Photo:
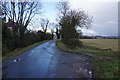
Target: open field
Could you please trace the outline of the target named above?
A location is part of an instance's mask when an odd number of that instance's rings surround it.
[[[118,51],[118,39],[80,39],[83,43],[84,44],[88,46],[91,46],[103,49],[108,49],[109,48],[115,51]]]

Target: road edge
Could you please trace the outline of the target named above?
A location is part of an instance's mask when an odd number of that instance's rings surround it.
[[[7,60],[11,58],[19,55],[32,49],[40,45],[49,41],[50,40],[47,40],[33,44],[30,45],[24,48],[19,49],[17,52],[15,51],[14,51],[10,53],[7,54],[11,54],[4,57],[2,55],[2,61],[3,61]],[[16,52],[17,54],[14,53]]]

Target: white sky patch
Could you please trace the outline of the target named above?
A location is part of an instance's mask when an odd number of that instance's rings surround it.
[[[69,0],[67,1],[74,2],[119,2],[119,0]]]
[[[93,9],[97,7],[94,7],[97,5],[96,2],[79,2],[71,0],[70,3],[71,8],[77,9],[86,10],[84,11],[95,10]],[[94,5],[93,6],[93,4],[94,4]]]
[[[85,35],[89,35],[94,36],[98,35],[98,33],[92,30],[84,29],[85,28],[81,29],[84,36]]]
[[[90,30],[83,30],[83,34],[94,35],[94,34],[97,35],[110,35],[114,36],[112,35],[117,36],[118,34],[118,4],[117,2],[119,1],[115,0],[103,0],[105,1],[101,0],[78,0],[80,1],[76,0],[70,0],[70,2],[71,8],[75,9],[79,9],[84,11],[90,15],[91,16],[93,16],[93,22],[91,27]]]
[[[34,27],[33,29],[33,26],[28,26],[27,28],[28,30],[37,31],[42,30],[42,28],[40,27]],[[47,31],[47,33],[51,33],[51,29],[48,28]]]
[[[10,1],[14,1],[25,2],[25,1],[30,2],[36,1],[45,2],[53,2],[64,1],[77,2],[118,2],[120,0],[0,0],[2,1],[6,1],[6,2]]]
[[[43,2],[53,2],[64,1],[77,2],[118,2],[120,0],[42,0],[42,3]],[[38,0],[40,1],[41,1],[41,0]]]
[[[113,21],[107,21],[108,24],[117,24],[117,22]]]

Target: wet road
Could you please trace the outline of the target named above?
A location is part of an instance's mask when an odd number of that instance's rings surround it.
[[[92,75],[92,73],[89,66],[88,59],[87,57],[83,55],[79,55],[66,52],[64,52],[60,50],[56,47],[56,42],[55,40],[51,40],[36,47],[28,51],[13,58],[9,59],[5,61],[3,61],[3,75],[2,73],[3,78],[90,78]]]

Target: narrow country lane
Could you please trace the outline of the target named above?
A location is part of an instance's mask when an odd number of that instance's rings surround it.
[[[55,40],[51,40],[36,47],[24,53],[17,56],[4,61],[3,60],[2,71],[2,78],[88,78],[92,77],[92,73],[90,69],[88,61],[89,61],[87,57],[83,55],[79,55],[66,52],[64,52],[60,50],[56,47],[56,42]]]

